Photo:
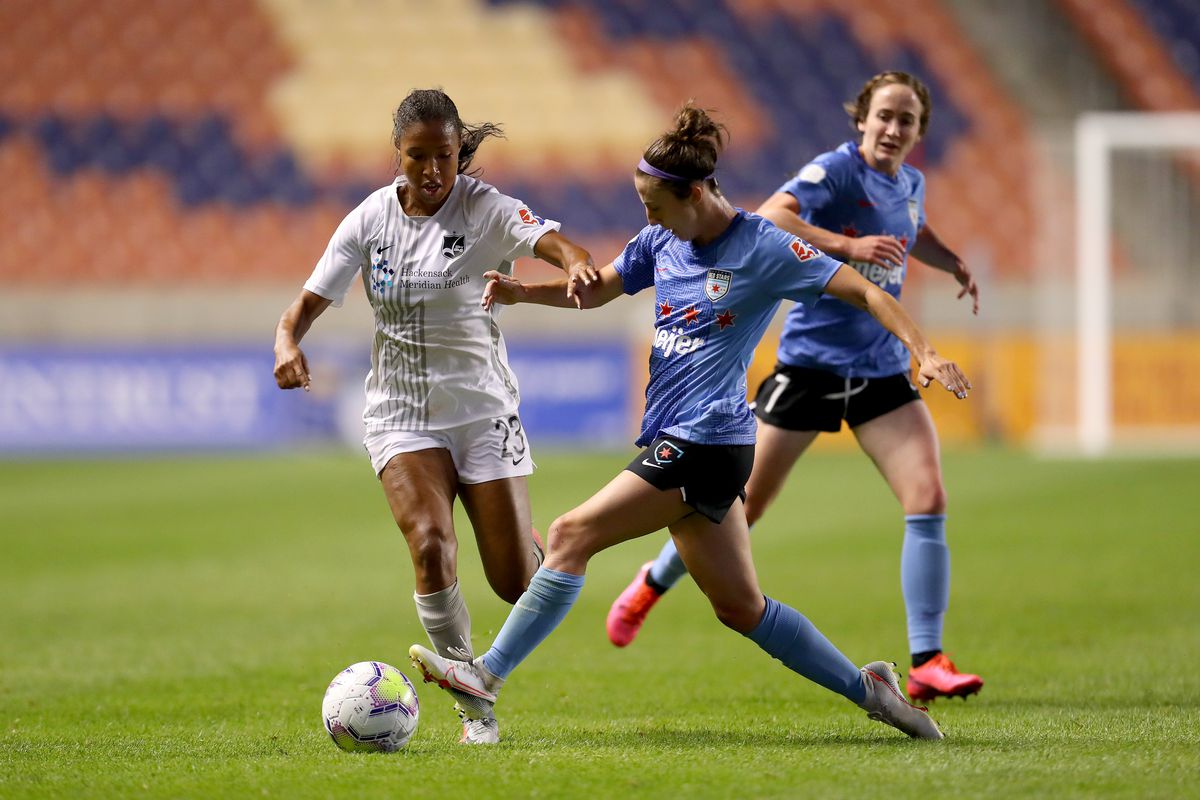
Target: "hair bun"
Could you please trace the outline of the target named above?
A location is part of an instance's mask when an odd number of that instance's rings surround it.
[[[682,179],[673,189],[678,193],[687,191],[687,184],[691,181],[711,179],[715,170],[718,157],[724,146],[726,127],[713,121],[706,110],[697,107],[690,101],[675,114],[674,126],[649,145],[644,152],[643,158],[651,166]]]

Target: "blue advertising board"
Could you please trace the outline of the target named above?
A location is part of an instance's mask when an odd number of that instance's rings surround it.
[[[0,452],[78,452],[181,449],[247,448],[328,435],[333,431],[330,403],[304,405],[305,399],[276,389],[272,375],[273,356],[264,348],[111,348],[99,349],[36,347],[0,350]]]
[[[630,355],[628,346],[622,341],[547,343],[511,339],[508,343],[509,362],[518,379],[522,399],[520,412],[523,423],[535,448],[543,444],[582,444],[596,446],[631,444],[636,435],[638,420],[631,418]]]
[[[313,392],[280,391],[273,380],[273,353],[265,347],[170,347],[116,346],[99,348],[31,346],[0,348],[0,455],[255,449],[355,438],[354,425],[345,423],[362,409],[362,383],[368,368],[365,351],[310,351],[308,355],[316,380]],[[607,445],[626,442],[631,435],[628,353],[623,343],[540,344],[510,343],[511,362],[523,389],[522,417],[533,443]]]

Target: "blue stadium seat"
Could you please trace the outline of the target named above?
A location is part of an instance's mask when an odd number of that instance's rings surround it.
[[[1200,10],[1194,0],[1131,0],[1131,4],[1141,13],[1148,25],[1163,41],[1166,49],[1179,69],[1200,93]]]

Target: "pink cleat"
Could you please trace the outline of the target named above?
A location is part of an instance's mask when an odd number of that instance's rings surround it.
[[[906,683],[907,694],[912,698],[926,701],[941,697],[967,696],[979,692],[983,685],[983,680],[976,674],[960,673],[951,660],[942,652],[920,666],[910,669]]]
[[[609,640],[617,647],[625,647],[633,641],[643,624],[648,613],[661,596],[646,583],[647,574],[653,562],[646,562],[633,580],[613,603],[606,619],[606,628]]]

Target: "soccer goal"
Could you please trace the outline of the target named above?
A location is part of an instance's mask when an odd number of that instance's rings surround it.
[[[1081,114],[1074,129],[1075,203],[1075,261],[1071,297],[1062,297],[1063,320],[1074,305],[1074,321],[1059,331],[1060,374],[1074,374],[1059,386],[1070,388],[1058,398],[1062,414],[1043,430],[1042,444],[1091,457],[1117,452],[1159,453],[1200,450],[1200,113],[1145,113],[1117,112]]]

